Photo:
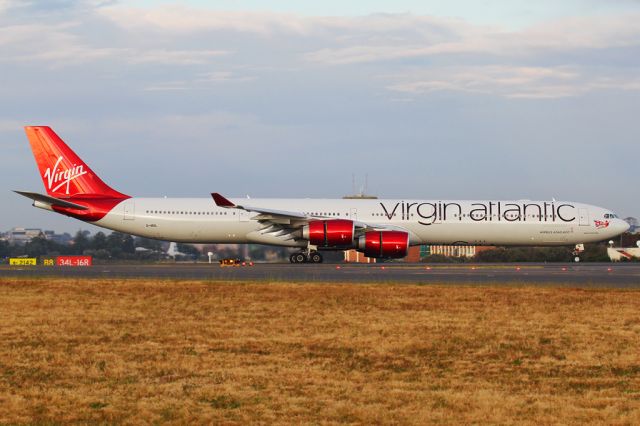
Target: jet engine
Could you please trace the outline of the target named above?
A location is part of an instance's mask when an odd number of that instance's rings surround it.
[[[354,244],[354,239],[355,229],[353,221],[341,219],[333,219],[329,220],[317,220],[311,221],[302,228],[302,237],[306,239],[313,245],[324,248],[335,247],[352,247]]]
[[[380,258],[401,258],[407,256],[409,245],[409,233],[400,231],[370,231],[359,237],[357,246],[357,250],[363,252],[367,257]]]

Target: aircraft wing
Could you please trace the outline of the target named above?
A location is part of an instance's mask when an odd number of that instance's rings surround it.
[[[242,205],[237,205],[218,193],[211,193],[214,201],[218,207],[238,209],[258,213],[261,215],[279,217],[294,220],[300,220],[307,221],[312,219],[305,214],[298,212],[280,210],[258,207],[254,207]]]
[[[312,220],[335,219],[335,217],[309,216],[301,212],[289,211],[242,205],[237,205],[218,193],[212,193],[212,198],[218,207],[238,209],[259,214],[252,219],[272,225],[289,225],[292,227],[298,227],[307,223]],[[355,228],[360,231],[383,230],[398,230],[407,231],[403,228],[391,225],[374,225],[359,221],[354,221]]]

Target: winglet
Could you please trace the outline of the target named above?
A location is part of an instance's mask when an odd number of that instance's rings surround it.
[[[218,193],[211,193],[211,197],[212,196],[214,201],[218,207],[231,208],[236,207],[236,205],[220,194]]]

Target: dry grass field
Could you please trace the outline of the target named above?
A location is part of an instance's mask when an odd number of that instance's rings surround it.
[[[640,424],[640,291],[515,287],[234,283],[130,280],[34,280],[0,279],[0,424],[137,423],[217,423],[410,424],[441,423],[546,424],[557,423]]]

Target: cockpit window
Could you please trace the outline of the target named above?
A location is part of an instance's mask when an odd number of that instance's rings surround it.
[[[615,214],[611,213],[605,213],[604,216],[604,218],[610,219],[617,218],[619,217]]]

